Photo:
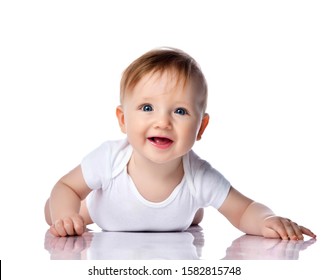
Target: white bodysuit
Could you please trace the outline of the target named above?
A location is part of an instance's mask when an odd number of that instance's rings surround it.
[[[183,157],[184,176],[182,180],[166,200],[157,203],[146,200],[138,191],[127,171],[127,165],[132,154],[132,148],[126,139],[115,141],[107,141],[85,157],[82,161],[81,165],[84,179],[89,187],[93,190],[87,198],[87,206],[92,220],[101,228],[108,231],[182,231],[187,229],[191,224],[195,214],[198,209],[203,207],[212,206],[218,209],[226,198],[230,188],[230,184],[218,171],[211,167],[209,163],[201,159],[192,151],[191,151]]]

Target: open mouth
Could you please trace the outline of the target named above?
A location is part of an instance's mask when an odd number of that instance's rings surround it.
[[[163,137],[149,137],[148,139],[151,143],[152,144],[157,147],[162,148],[167,148],[174,142],[171,139]]]

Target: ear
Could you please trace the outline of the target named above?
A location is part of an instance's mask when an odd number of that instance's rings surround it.
[[[123,109],[121,105],[119,105],[116,109],[116,114],[120,128],[123,133],[126,133],[126,131],[125,118]]]
[[[201,125],[197,136],[197,140],[198,142],[201,138],[209,122],[209,114],[205,113],[202,119]]]

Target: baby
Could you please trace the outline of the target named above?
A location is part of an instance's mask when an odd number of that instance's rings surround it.
[[[123,73],[120,90],[120,104],[115,111],[121,130],[126,136],[124,140],[106,142],[82,159],[81,163],[57,182],[45,207],[45,216],[51,232],[54,236],[82,235],[87,224],[95,223],[105,231],[182,231],[201,222],[203,215],[203,207],[213,206],[236,227],[247,234],[263,236],[269,238],[276,238],[296,240],[303,239],[303,234],[315,238],[315,234],[308,229],[295,223],[289,219],[277,216],[265,205],[255,202],[239,192],[215,169],[207,162],[198,157],[192,150],[194,143],[200,140],[209,122],[209,116],[206,112],[207,98],[207,84],[204,76],[195,60],[181,50],[164,48],[149,51],[133,62]]]

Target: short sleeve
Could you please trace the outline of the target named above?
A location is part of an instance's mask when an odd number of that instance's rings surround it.
[[[89,188],[93,189],[93,190],[101,188],[104,184],[106,180],[110,177],[111,172],[109,155],[110,153],[110,147],[109,142],[105,142],[97,148],[91,152],[82,159],[81,166],[84,179]]]
[[[222,205],[228,194],[231,186],[230,182],[218,171],[212,167],[211,167],[209,163],[204,163],[201,167],[196,176],[196,180],[199,184],[199,199],[201,203],[205,206],[212,206],[217,209]]]
[[[81,166],[84,179],[87,184],[90,188],[94,190],[102,188],[107,188],[110,184],[111,180],[121,172],[125,167],[129,160],[132,153],[132,148],[126,138],[121,140],[111,141],[105,142],[82,159]]]
[[[217,209],[222,205],[228,194],[231,186],[230,182],[217,170],[210,165],[207,161],[200,159],[193,151],[189,157],[191,169],[195,191],[195,195],[197,199],[198,203],[200,207],[204,207],[211,206]]]

